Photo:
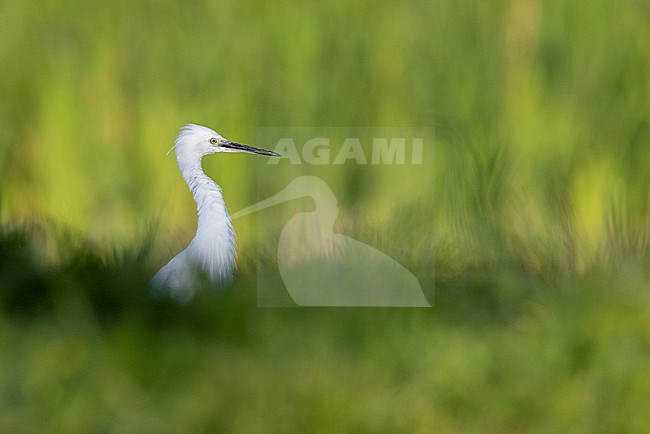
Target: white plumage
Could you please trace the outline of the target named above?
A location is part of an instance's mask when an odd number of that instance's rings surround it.
[[[179,169],[192,194],[197,206],[198,221],[196,234],[188,246],[158,271],[151,281],[151,285],[157,289],[168,289],[175,298],[188,299],[193,296],[197,273],[203,272],[214,284],[227,284],[232,278],[232,274],[236,266],[235,233],[224,200],[221,188],[203,172],[201,161],[204,156],[221,152],[243,152],[271,156],[281,156],[275,152],[229,141],[216,132],[204,126],[189,124],[181,129],[174,146]]]

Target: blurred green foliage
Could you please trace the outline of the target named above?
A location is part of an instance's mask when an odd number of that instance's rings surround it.
[[[0,431],[430,431],[648,431],[645,406],[650,396],[650,252],[650,5],[643,0],[578,2],[557,0],[366,2],[105,2],[4,0],[0,5],[0,243]],[[340,216],[340,225],[414,269],[430,271],[420,278],[437,284],[434,309],[257,309],[255,303],[253,228],[239,221],[240,277],[226,294],[207,290],[188,306],[150,298],[144,287],[152,272],[192,237],[195,208],[171,157],[164,157],[181,125],[189,122],[205,124],[234,139],[255,145],[259,127],[435,127],[435,168],[412,186],[424,199],[387,207],[405,187],[377,171],[378,192],[352,191],[346,202],[364,205]],[[205,167],[222,184],[229,207],[236,210],[255,202],[254,159],[225,156],[206,160]]]

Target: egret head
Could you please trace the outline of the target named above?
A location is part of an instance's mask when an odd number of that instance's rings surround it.
[[[174,145],[177,158],[179,160],[188,158],[195,159],[199,159],[206,155],[222,152],[243,152],[278,157],[280,155],[272,151],[241,144],[230,141],[211,129],[200,125],[188,124],[182,128]]]

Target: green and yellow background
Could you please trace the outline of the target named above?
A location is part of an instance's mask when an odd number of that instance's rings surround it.
[[[0,432],[287,432],[428,432],[648,432],[650,388],[650,10],[648,1],[570,1],[548,0],[368,2],[232,1],[161,2],[1,1],[0,8]],[[231,139],[256,145],[260,127],[383,127],[435,129],[435,161],[430,174],[408,185],[411,201],[392,202],[406,187],[387,172],[375,171],[371,180],[347,167],[343,184],[350,186],[339,224],[411,268],[431,271],[420,278],[437,289],[433,309],[256,308],[255,285],[255,224],[236,221],[240,254],[238,279],[228,292],[204,291],[187,306],[150,297],[145,287],[150,275],[193,237],[195,207],[168,151],[180,126],[190,122],[209,125]],[[230,155],[205,159],[205,170],[220,182],[231,210],[256,202],[255,158]]]

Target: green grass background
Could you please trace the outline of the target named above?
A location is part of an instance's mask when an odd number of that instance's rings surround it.
[[[646,410],[650,389],[650,5],[642,0],[580,2],[555,0],[366,2],[104,2],[3,0],[0,9],[0,431],[112,432],[277,431],[648,432],[650,423]],[[151,274],[193,236],[195,209],[171,157],[164,158],[181,124],[203,123],[238,141],[255,144],[260,127],[422,127],[435,129],[435,168],[409,187],[419,199],[388,206],[405,187],[378,170],[366,185],[381,185],[381,190],[349,189],[346,204],[362,203],[342,216],[339,225],[413,269],[424,270],[419,279],[437,288],[434,309],[259,309],[255,297],[255,232],[252,224],[238,221],[240,269],[234,288],[224,294],[205,290],[188,306],[149,297],[144,287]],[[255,160],[231,156],[206,160],[206,171],[220,181],[231,210],[255,203]]]

